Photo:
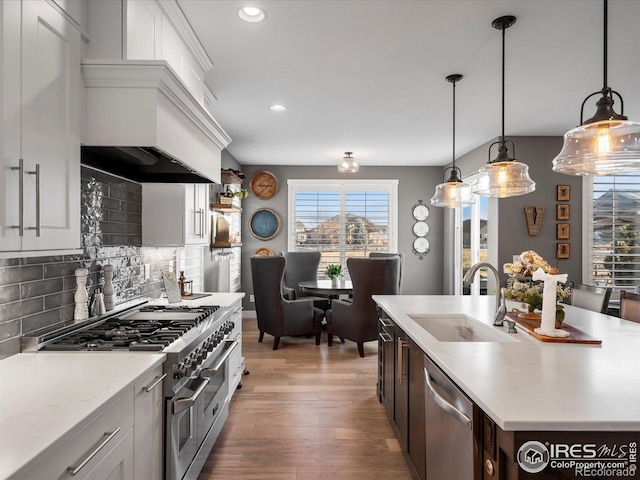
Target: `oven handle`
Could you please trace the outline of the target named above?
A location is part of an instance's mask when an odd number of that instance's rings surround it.
[[[232,342],[228,341],[225,343],[231,343],[231,345],[227,347],[226,351],[216,365],[212,368],[208,368],[201,370],[201,378],[207,378],[213,377],[224,364],[227,359],[235,348],[239,343],[237,340]]]
[[[185,410],[186,410],[194,405],[199,395],[203,392],[210,380],[209,378],[204,378],[200,380],[203,381],[198,388],[194,392],[190,397],[186,398],[180,398],[173,401],[173,414],[175,415]]]

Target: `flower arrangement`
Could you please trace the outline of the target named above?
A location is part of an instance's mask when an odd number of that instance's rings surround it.
[[[524,305],[526,304],[528,312],[531,313],[542,308],[543,290],[544,285],[542,282],[538,283],[534,283],[531,279],[533,272],[540,268],[546,273],[554,275],[558,273],[557,269],[549,265],[542,257],[532,250],[529,250],[522,253],[519,261],[512,263],[507,263],[503,265],[503,271],[509,275],[505,292],[505,298],[520,302]],[[569,295],[569,288],[565,288],[559,283],[556,289],[556,301],[560,301]],[[563,306],[556,304],[556,319],[560,321],[564,320],[564,311]]]
[[[326,269],[325,274],[331,279],[337,278],[341,273],[342,267],[341,265],[329,264]]]

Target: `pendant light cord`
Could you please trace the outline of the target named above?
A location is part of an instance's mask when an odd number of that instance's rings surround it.
[[[456,84],[457,83],[453,82],[453,134],[453,146],[452,150],[453,154],[452,165],[453,163],[453,168],[455,171],[455,135],[456,131],[455,127],[456,123],[456,111],[455,94]]]
[[[502,29],[502,129],[501,142],[504,146],[505,142],[505,82],[505,37],[506,27]]]
[[[603,75],[603,92],[608,89],[607,69],[608,59],[608,0],[604,0],[604,16],[603,14],[604,22],[604,30],[603,28],[604,36],[603,46],[604,51],[603,60],[604,58]]]

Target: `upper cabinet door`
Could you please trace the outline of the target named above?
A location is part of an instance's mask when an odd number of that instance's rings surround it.
[[[162,20],[162,13],[158,5],[155,0],[148,0],[144,1],[130,1],[126,2],[126,58],[138,60],[157,60],[162,59],[161,42]]]
[[[2,38],[0,42],[2,50],[0,59],[1,65],[0,87],[1,91],[0,106],[2,117],[0,128],[0,251],[17,251],[21,249],[21,239],[19,227],[20,221],[20,200],[19,183],[20,175],[19,168],[21,155],[20,130],[21,105],[20,98],[20,50],[19,46],[20,38],[20,2],[0,2],[0,16],[2,23],[0,31]]]
[[[80,32],[47,2],[36,0],[23,1],[22,28],[22,156],[25,165],[23,198],[25,232],[23,238],[22,250],[46,250],[80,248],[80,120],[83,89],[80,64]]]
[[[190,184],[185,186],[185,244],[192,245],[209,243],[208,227],[209,223],[209,215],[208,202],[209,194],[208,192],[209,184]]]

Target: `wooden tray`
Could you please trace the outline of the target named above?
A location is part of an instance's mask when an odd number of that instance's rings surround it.
[[[518,317],[518,311],[507,312],[506,316],[517,323],[522,327],[530,334],[539,340],[544,342],[563,343],[597,344],[601,344],[602,340],[592,337],[581,330],[563,322],[562,329],[570,333],[569,337],[550,337],[538,334],[533,330],[539,326],[540,322],[523,319]]]

